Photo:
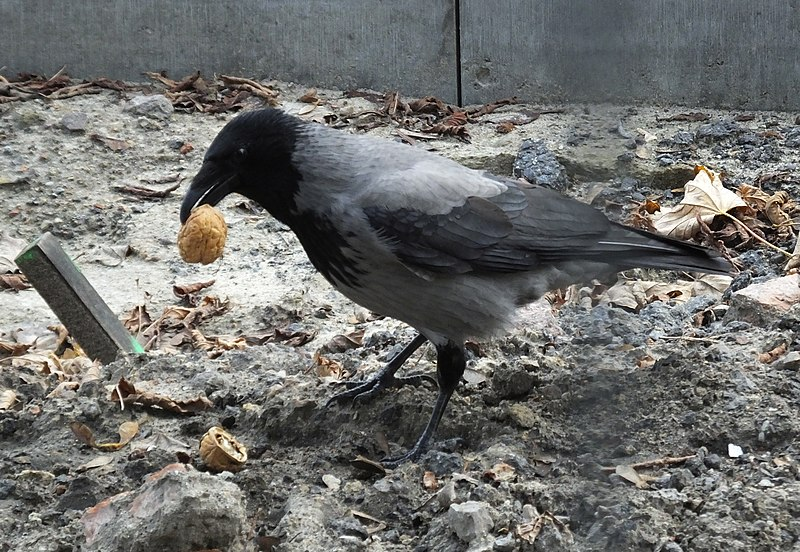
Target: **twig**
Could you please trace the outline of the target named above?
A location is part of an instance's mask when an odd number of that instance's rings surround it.
[[[735,217],[726,212],[724,213],[718,213],[730,219],[741,228],[745,230],[749,235],[764,245],[772,249],[781,253],[787,257],[791,257],[792,254],[770,243],[764,239],[759,236],[748,227],[745,224]]]
[[[670,465],[679,464],[683,463],[697,456],[694,454],[680,457],[668,457],[640,462],[629,465],[632,469],[644,469],[658,467],[662,467]],[[606,472],[615,472],[618,466],[604,467],[600,468]]]
[[[60,76],[65,72],[66,66],[67,65],[63,65],[59,70],[44,83],[45,85],[50,83]]]

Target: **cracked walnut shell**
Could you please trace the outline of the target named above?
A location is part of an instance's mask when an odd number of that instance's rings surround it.
[[[227,226],[221,212],[209,205],[205,204],[194,209],[191,213],[186,222],[181,228],[178,235],[178,245],[181,257],[185,262],[208,264],[216,260],[222,255],[227,235]]]
[[[215,426],[209,429],[200,441],[200,456],[202,460],[211,470],[218,471],[237,471],[244,465],[247,460],[247,452],[246,447],[242,444],[232,435],[220,427]]]

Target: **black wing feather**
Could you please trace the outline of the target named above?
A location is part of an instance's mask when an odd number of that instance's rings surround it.
[[[722,272],[728,271],[728,265],[703,248],[612,223],[597,209],[548,189],[513,180],[502,180],[509,188],[494,197],[468,197],[463,204],[446,213],[433,215],[409,208],[394,210],[374,206],[366,207],[365,213],[370,223],[391,245],[400,260],[411,267],[438,273],[497,272],[513,272],[531,270],[538,266],[580,259],[605,263],[619,270],[639,266]]]

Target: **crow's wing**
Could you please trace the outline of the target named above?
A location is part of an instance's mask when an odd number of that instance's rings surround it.
[[[414,208],[413,188],[403,187],[403,206],[365,205],[363,209],[372,227],[391,244],[396,255],[410,267],[443,273],[463,273],[476,271],[514,272],[533,269],[537,264],[600,255],[600,240],[611,231],[612,225],[604,215],[592,207],[549,190],[513,180],[499,178],[470,171],[469,176],[487,179],[485,190],[470,185],[471,190],[493,194],[488,196],[472,195],[460,198],[448,197],[443,209],[430,204],[430,190],[424,188],[426,199],[420,202],[425,208]]]

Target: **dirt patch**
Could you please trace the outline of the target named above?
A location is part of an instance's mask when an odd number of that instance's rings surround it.
[[[142,305],[153,320],[179,302],[172,285],[215,281],[196,295],[228,301],[226,309],[196,326],[205,338],[246,342],[240,349],[189,350],[198,343],[159,336],[158,349],[101,367],[89,378],[86,364],[60,371],[0,359],[0,387],[15,392],[13,404],[0,410],[0,550],[93,550],[98,544],[86,543],[87,512],[103,500],[123,492],[139,492],[151,474],[174,462],[198,461],[197,442],[211,425],[222,425],[248,446],[250,458],[243,471],[217,476],[239,487],[248,533],[237,549],[322,550],[517,550],[766,551],[794,549],[800,539],[800,484],[798,480],[798,362],[791,362],[800,311],[762,315],[758,327],[739,314],[726,314],[726,300],[702,295],[684,303],[657,301],[635,313],[609,305],[568,304],[555,312],[542,303],[522,311],[519,327],[505,338],[472,346],[467,381],[455,394],[430,453],[387,474],[371,474],[350,464],[357,455],[377,459],[412,443],[428,417],[435,393],[427,387],[406,387],[353,407],[324,404],[338,389],[336,374],[370,374],[414,335],[398,321],[376,318],[339,295],[313,270],[293,234],[250,204],[229,197],[222,206],[230,228],[224,260],[208,267],[183,264],[175,247],[180,199],[212,138],[231,116],[176,112],[162,116],[131,109],[133,92],[105,91],[89,96],[0,105],[0,217],[3,233],[28,242],[47,230],[55,234],[115,313],[123,318]],[[680,116],[680,108],[571,107],[534,118],[535,106],[506,105],[468,125],[471,144],[452,136],[411,141],[469,165],[510,173],[514,155],[524,139],[540,139],[566,168],[571,184],[568,193],[593,201],[615,218],[625,218],[634,202],[681,187],[697,163],[725,173],[729,188],[762,178],[764,190],[800,197],[797,140],[800,134],[790,114],[706,112],[707,120]],[[44,351],[56,319],[34,290],[0,292],[0,328],[4,340],[41,339]],[[370,98],[319,90],[320,107],[297,101],[307,89],[277,82],[281,107],[311,119],[333,113],[376,112]],[[139,388],[179,400],[207,397],[212,406],[189,415],[110,399],[122,373]],[[76,440],[68,424],[77,420],[92,428],[100,441],[112,441],[121,423],[132,420],[139,422],[139,434],[120,451],[98,451]],[[753,281],[774,279],[784,260],[779,254],[750,246],[740,260]],[[411,371],[432,371],[434,357],[428,349],[409,361]],[[164,197],[144,198],[124,188],[165,189],[177,183],[181,186]],[[368,132],[395,139],[394,126],[377,120]],[[336,370],[322,369],[314,354],[321,354]],[[359,336],[352,347],[339,335]],[[657,138],[642,142],[639,128]],[[759,356],[783,346],[773,359]]]

